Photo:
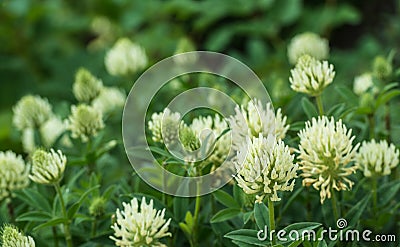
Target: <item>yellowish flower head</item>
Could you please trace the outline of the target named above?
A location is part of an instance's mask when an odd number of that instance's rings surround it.
[[[80,102],[86,102],[86,103],[90,102],[99,95],[103,87],[103,84],[101,80],[92,75],[87,69],[81,68],[76,72],[75,77],[75,81],[73,85],[73,93],[76,99]]]
[[[308,55],[313,57],[319,60],[328,59],[329,55],[329,47],[328,40],[314,33],[308,32],[296,35],[291,41],[288,47],[288,57],[291,64],[296,64],[299,58],[304,55]]]
[[[32,237],[28,236],[26,236],[22,233],[15,226],[11,225],[4,225],[1,231],[1,243],[3,247],[35,247],[35,242]]]
[[[39,96],[28,95],[21,98],[13,109],[14,113],[13,118],[13,123],[18,130],[22,131],[27,128],[38,128],[46,121],[53,116],[52,108],[47,99],[43,98]]]
[[[37,149],[32,156],[32,168],[31,175],[28,177],[33,181],[40,184],[56,184],[62,179],[64,172],[67,160],[65,155],[59,150],[56,152],[52,149],[48,152],[41,149]]]

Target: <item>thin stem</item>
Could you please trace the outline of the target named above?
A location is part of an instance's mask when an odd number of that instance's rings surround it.
[[[14,212],[14,208],[12,204],[12,199],[10,195],[9,200],[8,204],[7,202],[7,207],[10,218],[10,222],[14,222],[14,217],[15,219]]]
[[[390,142],[391,140],[391,123],[390,108],[390,104],[388,101],[386,104],[386,112],[385,121],[385,125],[387,132],[387,141]]]
[[[373,204],[373,210],[376,214],[377,210],[377,178],[378,177],[374,176],[372,178],[372,188]]]
[[[59,183],[56,183],[54,186],[59,197],[63,215],[68,221],[69,222],[64,223],[64,231],[66,242],[68,247],[72,247],[73,246],[72,241],[72,237],[71,237],[69,221],[65,204],[61,190]]]
[[[54,242],[54,246],[57,247],[59,246],[58,241],[58,236],[57,238],[58,233],[57,235],[57,230],[55,226],[52,227],[52,231]]]
[[[370,139],[376,138],[375,137],[375,123],[374,114],[370,114],[368,115],[369,127],[370,131],[369,133]]]
[[[97,221],[97,220],[96,216],[92,223],[91,235],[93,239],[96,235]]]
[[[269,215],[269,219],[270,231],[275,231],[275,221],[274,210],[274,206],[272,201],[270,197],[268,197],[268,205]],[[273,235],[271,241],[273,246],[274,244],[275,246],[276,242],[275,238]]]
[[[316,98],[316,101],[320,116],[324,115],[324,110],[323,106],[322,97],[321,95],[318,95],[314,98]]]
[[[198,241],[197,237],[199,222],[199,218],[201,203],[200,189],[200,184],[198,181],[197,186],[197,192],[195,204],[195,209],[193,218],[194,222],[192,234],[193,234],[192,237],[193,238],[192,242],[192,246],[198,246],[197,239]]]
[[[339,219],[339,213],[340,215],[337,205],[337,200],[335,191],[332,191],[332,196],[331,198],[333,213],[336,221],[337,220]]]

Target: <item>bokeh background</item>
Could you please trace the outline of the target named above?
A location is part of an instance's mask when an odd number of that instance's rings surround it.
[[[315,32],[329,39],[331,51],[330,62],[334,64],[337,75],[334,83],[338,85],[342,84],[352,87],[354,77],[370,69],[373,59],[377,55],[386,56],[390,51],[398,49],[400,44],[400,1],[360,0],[341,1],[337,0],[258,0],[254,1],[244,0],[195,1],[181,0],[164,1],[158,0],[104,0],[72,1],[50,0],[0,0],[0,150],[6,150],[11,148],[17,152],[22,150],[18,135],[11,125],[12,107],[20,97],[29,93],[42,95],[48,98],[60,114],[66,116],[69,109],[67,102],[75,102],[71,89],[75,73],[79,67],[86,67],[96,76],[103,79],[104,85],[118,85],[128,91],[137,77],[125,78],[112,77],[106,72],[104,64],[104,55],[119,37],[128,37],[145,48],[150,61],[150,65],[173,54],[182,38],[191,40],[197,50],[206,50],[222,52],[237,58],[252,68],[263,81],[270,92],[275,107],[283,107],[284,111],[293,118],[303,113],[298,104],[299,96],[290,90],[288,80],[291,67],[287,58],[287,44],[294,35],[307,31]],[[324,99],[326,103],[340,99],[336,91],[331,87],[325,91]],[[399,124],[393,123],[393,133],[399,133]],[[400,103],[395,103],[394,111],[398,111]],[[398,63],[399,56],[395,57],[394,63]]]

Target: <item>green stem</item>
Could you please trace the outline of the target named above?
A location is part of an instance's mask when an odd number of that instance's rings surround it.
[[[369,127],[370,131],[369,133],[370,139],[374,139],[375,137],[375,123],[374,114],[370,114],[368,115]]]
[[[199,222],[199,218],[201,203],[200,189],[200,184],[198,181],[197,186],[197,192],[195,204],[195,209],[193,218],[194,222],[192,234],[193,234],[192,237],[193,238],[192,242],[192,246],[198,246],[198,241],[197,237]]]
[[[64,218],[68,220],[66,221],[68,222],[64,223],[64,229],[65,239],[68,247],[72,247],[73,246],[72,241],[72,237],[71,237],[69,221],[67,211],[65,205],[65,204],[61,190],[59,183],[56,183],[54,186],[59,197],[62,211]]]
[[[93,239],[96,235],[97,222],[97,218],[95,218],[92,223],[91,235]]]
[[[55,226],[52,227],[52,231],[54,242],[54,246],[57,247],[60,245],[58,243],[57,230]]]
[[[337,204],[337,200],[335,191],[332,191],[332,195],[331,200],[332,204],[333,214],[335,218],[335,221],[339,219],[340,212],[339,212]]]
[[[375,213],[378,212],[377,207],[377,178],[378,177],[374,176],[372,178],[372,188],[373,204],[373,210]]]
[[[389,102],[387,103],[386,104],[386,110],[385,121],[385,125],[387,132],[387,138],[386,138],[389,143],[391,140],[391,121],[390,110],[390,106]]]
[[[314,98],[316,98],[316,101],[320,116],[324,115],[324,110],[323,106],[322,97],[321,95],[318,95]]]
[[[268,205],[269,215],[269,219],[270,231],[275,231],[276,227],[275,229],[274,207],[273,203],[270,197],[268,197]],[[273,246],[274,244],[275,246],[276,242],[275,238],[273,235],[271,241]]]

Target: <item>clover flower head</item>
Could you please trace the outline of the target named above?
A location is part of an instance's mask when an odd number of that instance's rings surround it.
[[[181,123],[180,119],[181,117],[179,113],[171,112],[169,108],[165,108],[163,112],[158,113],[154,113],[151,117],[151,119],[148,123],[148,128],[152,133],[152,137],[153,141],[161,143],[169,144],[173,144],[178,139],[178,135],[179,127]]]
[[[308,55],[313,57],[319,60],[327,59],[329,56],[329,47],[328,40],[314,33],[308,32],[296,35],[291,41],[288,47],[288,57],[291,64],[296,64],[299,58],[303,55]]]
[[[361,146],[356,156],[356,164],[359,168],[363,172],[365,177],[391,175],[391,169],[395,168],[399,163],[399,150],[392,144],[389,145],[385,139],[379,142],[372,140],[369,142],[364,141]]]
[[[378,78],[383,80],[388,78],[392,74],[393,70],[392,64],[385,58],[382,56],[378,56],[374,59],[373,64],[373,74]]]
[[[100,110],[88,105],[82,104],[80,105],[71,107],[71,114],[67,122],[67,129],[71,131],[73,138],[80,138],[83,142],[87,142],[90,137],[97,135],[98,131],[104,128],[104,123],[102,117],[102,113]]]
[[[340,119],[336,123],[333,117],[330,120],[327,116],[322,116],[307,122],[305,128],[299,132],[300,142],[298,153],[298,157],[303,179],[303,186],[313,185],[315,189],[320,191],[320,200],[322,204],[326,198],[330,198],[333,189],[339,190],[350,190],[354,183],[347,177],[357,171],[357,166],[353,163],[358,146],[358,143],[354,148],[352,143],[355,137],[351,136],[352,131],[347,129]]]
[[[80,102],[90,102],[99,95],[103,87],[103,84],[101,80],[97,78],[93,75],[86,69],[85,68],[81,68],[76,72],[75,77],[75,81],[73,85],[73,93],[76,99]]]
[[[291,71],[291,76],[289,80],[291,84],[291,88],[295,91],[308,94],[312,96],[316,96],[320,95],[325,88],[333,81],[335,74],[334,67],[326,61],[320,61],[308,55],[302,55],[299,59],[295,67]]]
[[[234,175],[239,187],[241,187],[246,194],[252,194],[256,195],[257,202],[261,203],[263,199],[267,196],[273,201],[280,201],[277,192],[280,191],[293,191],[298,165],[293,163],[294,155],[290,154],[289,147],[284,144],[282,140],[278,140],[273,136],[263,137],[260,133],[259,137],[247,137],[247,142],[244,143],[237,153],[237,159],[234,161],[237,174]]]
[[[248,102],[247,105],[237,106],[235,109],[236,114],[230,117],[229,121],[232,132],[232,140],[234,149],[238,149],[245,140],[247,136],[254,137],[258,137],[260,133],[264,136],[273,135],[278,139],[282,139],[284,138],[289,127],[286,123],[287,117],[282,115],[281,109],[277,110],[276,115],[270,103],[267,103],[264,107],[260,100],[255,99]]]
[[[354,93],[360,96],[367,92],[369,89],[373,88],[373,90],[376,90],[376,88],[374,88],[374,86],[372,74],[368,73],[364,73],[364,74],[357,76],[354,80],[354,84],[353,89]]]
[[[47,99],[43,98],[39,96],[28,95],[21,98],[13,109],[14,114],[13,117],[13,123],[18,130],[22,131],[27,128],[38,128],[45,122],[53,115],[52,108]]]
[[[158,210],[153,207],[153,199],[147,205],[146,200],[143,196],[140,206],[137,199],[133,198],[130,203],[123,203],[124,210],[117,209],[116,214],[116,222],[111,227],[114,231],[114,236],[110,236],[111,239],[115,241],[116,246],[136,246],[134,247],[149,246],[165,247],[167,246],[159,241],[162,237],[172,236],[168,229],[171,219],[165,220],[165,209],[161,210]]]
[[[0,201],[6,198],[10,198],[12,196],[12,192],[16,190],[22,189],[28,186],[29,182],[28,173],[29,175],[29,167],[25,163],[21,156],[16,154],[10,150],[5,152],[0,152]]]
[[[60,119],[61,118],[55,117],[53,117],[44,123],[40,129],[40,132],[44,146],[50,148],[61,135],[65,132],[66,128],[65,122]]]
[[[27,128],[22,131],[21,142],[22,140],[22,145],[24,152],[28,153],[32,153],[36,148],[35,137],[35,130],[31,128]]]
[[[105,65],[107,70],[111,75],[126,76],[134,73],[147,67],[148,59],[144,49],[139,45],[132,42],[127,38],[120,38],[115,44],[108,52],[105,57]]]
[[[192,128],[188,127],[186,124],[182,124],[180,128],[179,133],[180,141],[183,147],[184,148],[189,151],[194,151],[200,148],[201,142],[200,144],[200,140]]]
[[[97,217],[104,215],[106,210],[106,199],[103,197],[95,197],[92,201],[89,207],[89,211],[90,215]]]
[[[35,247],[35,242],[32,237],[28,236],[26,236],[22,233],[16,227],[12,225],[4,225],[1,231],[1,243],[3,247]]]
[[[40,184],[56,184],[62,179],[66,164],[67,160],[65,155],[59,150],[56,152],[52,149],[48,152],[42,149],[37,149],[32,156],[32,168],[31,175],[28,177],[33,181]]]
[[[121,90],[115,87],[104,87],[100,93],[98,97],[93,100],[92,105],[94,108],[98,109],[105,115],[113,112],[114,111],[123,107],[125,103],[126,97],[125,93]]]

